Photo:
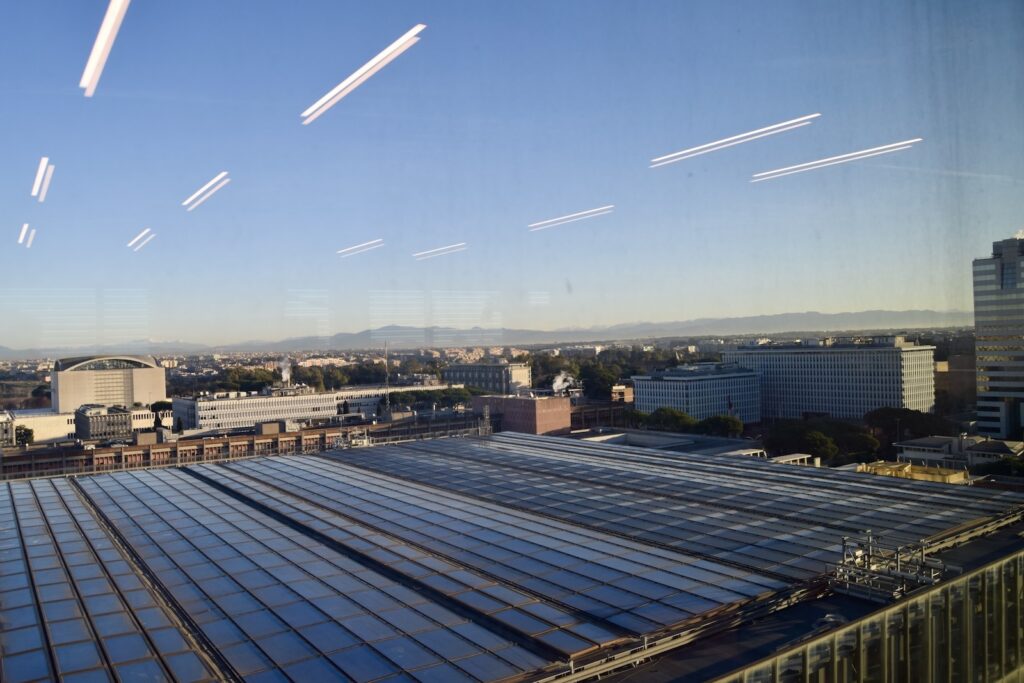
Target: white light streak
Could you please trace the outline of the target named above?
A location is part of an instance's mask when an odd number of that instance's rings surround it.
[[[820,112],[804,116],[733,136],[655,158],[650,160],[651,168],[653,168],[703,154],[771,135],[784,132],[810,124],[816,118],[821,117]]]
[[[563,216],[534,223],[527,226],[531,231],[545,229],[566,223],[607,214],[614,210],[614,205],[608,205]]]
[[[212,188],[209,192],[186,209],[190,212],[197,208],[201,205],[232,180],[230,178],[226,178]]]
[[[28,239],[26,244],[26,248],[31,248],[36,234],[36,230],[32,228],[29,234]]]
[[[899,142],[813,161],[754,174],[750,182],[759,182],[797,173],[808,171],[889,153],[909,149],[914,144],[923,140],[923,138],[916,138]]]
[[[94,93],[125,14],[131,0],[110,0],[108,7],[99,29],[95,43],[89,56],[80,81],[80,87],[85,89],[84,97],[91,97]]]
[[[43,179],[41,188],[38,197],[38,202],[43,203],[47,195],[53,173],[55,168],[53,164],[47,166]]]
[[[606,215],[613,212],[609,210],[601,212],[553,223],[539,227],[529,228],[530,232],[545,230],[551,228],[586,219]]]
[[[194,200],[219,181],[228,175],[228,171],[222,171],[204,185],[185,200],[182,202],[182,206],[187,206]]]
[[[156,233],[152,233],[142,241],[139,245],[135,247],[133,251],[137,252],[143,248],[146,244],[156,236]]]
[[[423,24],[418,24],[395,41],[323,96],[300,115],[305,119],[302,124],[308,124],[317,118],[370,77],[418,41],[417,34],[427,27]]]
[[[126,246],[130,248],[145,235],[151,231],[148,227],[141,231],[138,235],[129,242]]]
[[[374,67],[354,81],[335,95],[328,103],[303,120],[303,125],[307,125],[314,121],[363,83],[421,39],[414,38],[411,40]]]
[[[38,196],[45,172],[46,172],[48,166],[49,158],[45,156],[41,158],[33,184],[31,194],[32,198]]]
[[[434,249],[416,253],[412,256],[417,260],[424,260],[457,252],[467,250],[467,243],[463,242],[445,246]]]
[[[29,228],[29,224],[25,223],[21,228],[18,240],[18,245],[23,243]]]
[[[811,120],[786,127],[739,140],[714,147],[697,151],[656,163],[652,163],[648,168],[656,168],[708,153],[725,149],[729,147],[747,142],[770,135],[784,132],[812,124]]]
[[[365,243],[342,249],[336,252],[343,258],[363,253],[381,247],[385,246],[385,245],[382,239],[376,239]]]

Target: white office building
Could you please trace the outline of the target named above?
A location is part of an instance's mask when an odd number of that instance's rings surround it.
[[[165,371],[152,356],[87,356],[57,360],[52,373],[51,386],[53,411],[57,413],[73,413],[83,405],[121,406],[130,408],[137,403],[146,407],[154,402],[167,400]]]
[[[1014,238],[993,243],[992,258],[976,259],[973,263],[974,306],[976,339],[977,405],[977,432],[1000,439],[1021,439],[1024,435],[1022,428],[1024,424],[1024,239]]]
[[[248,428],[262,422],[285,420],[301,421],[330,418],[338,414],[338,402],[335,393],[317,393],[308,389],[285,389],[266,394],[231,392],[205,395],[194,398],[172,398],[172,408],[174,424],[180,424],[185,430],[200,429],[206,430]]]
[[[307,387],[281,388],[262,393],[231,392],[205,395],[194,398],[172,398],[173,423],[176,427],[180,418],[182,428],[188,430],[219,430],[249,428],[261,422],[287,420],[299,422],[313,420],[330,419],[343,414],[356,414],[371,415],[380,413],[379,408],[387,393],[440,389],[415,386],[389,387],[382,385],[351,386],[335,391],[318,393]],[[461,384],[451,388],[462,388]]]
[[[745,423],[757,423],[760,419],[760,393],[758,376],[752,371],[735,364],[713,363],[697,363],[633,378],[635,409],[643,413],[649,413],[664,407],[677,409],[699,420],[718,415],[733,415]]]
[[[756,372],[760,379],[762,419],[798,419],[810,415],[823,415],[844,419],[861,419],[864,414],[881,407],[896,407],[928,412],[934,409],[934,347],[914,345],[897,336],[838,340],[829,339],[789,344],[762,344],[723,351],[722,361],[740,364]]]

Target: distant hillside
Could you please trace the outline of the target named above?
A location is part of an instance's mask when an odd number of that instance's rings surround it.
[[[920,310],[898,311],[876,310],[833,314],[809,312],[727,318],[711,318],[659,323],[641,322],[580,329],[538,330],[499,328],[495,329],[430,327],[424,328],[390,326],[353,333],[339,333],[329,337],[300,337],[274,341],[247,341],[234,344],[213,346],[184,342],[158,342],[142,340],[114,347],[12,349],[0,346],[0,359],[55,357],[96,353],[148,353],[156,355],[238,351],[291,352],[310,350],[350,350],[382,347],[386,339],[394,349],[426,347],[493,346],[569,343],[698,336],[769,335],[790,332],[834,334],[846,331],[936,329],[973,326],[973,312]]]

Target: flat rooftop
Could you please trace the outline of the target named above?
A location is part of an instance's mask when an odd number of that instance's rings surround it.
[[[752,458],[719,458],[513,434],[425,441],[401,445],[77,477],[0,483],[0,660],[5,682],[119,676],[187,680],[530,681],[636,648],[647,637],[697,631],[718,625],[725,639],[737,620],[781,605],[821,584],[826,563],[838,559],[842,536],[868,528],[892,542],[912,542],[1003,518],[1024,503],[1024,495],[776,464]]]

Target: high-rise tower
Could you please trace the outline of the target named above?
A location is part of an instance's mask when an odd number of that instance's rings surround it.
[[[976,344],[978,432],[995,438],[1021,440],[1024,403],[1024,230],[1013,238],[993,243],[992,258],[974,259],[973,266],[974,304]]]

